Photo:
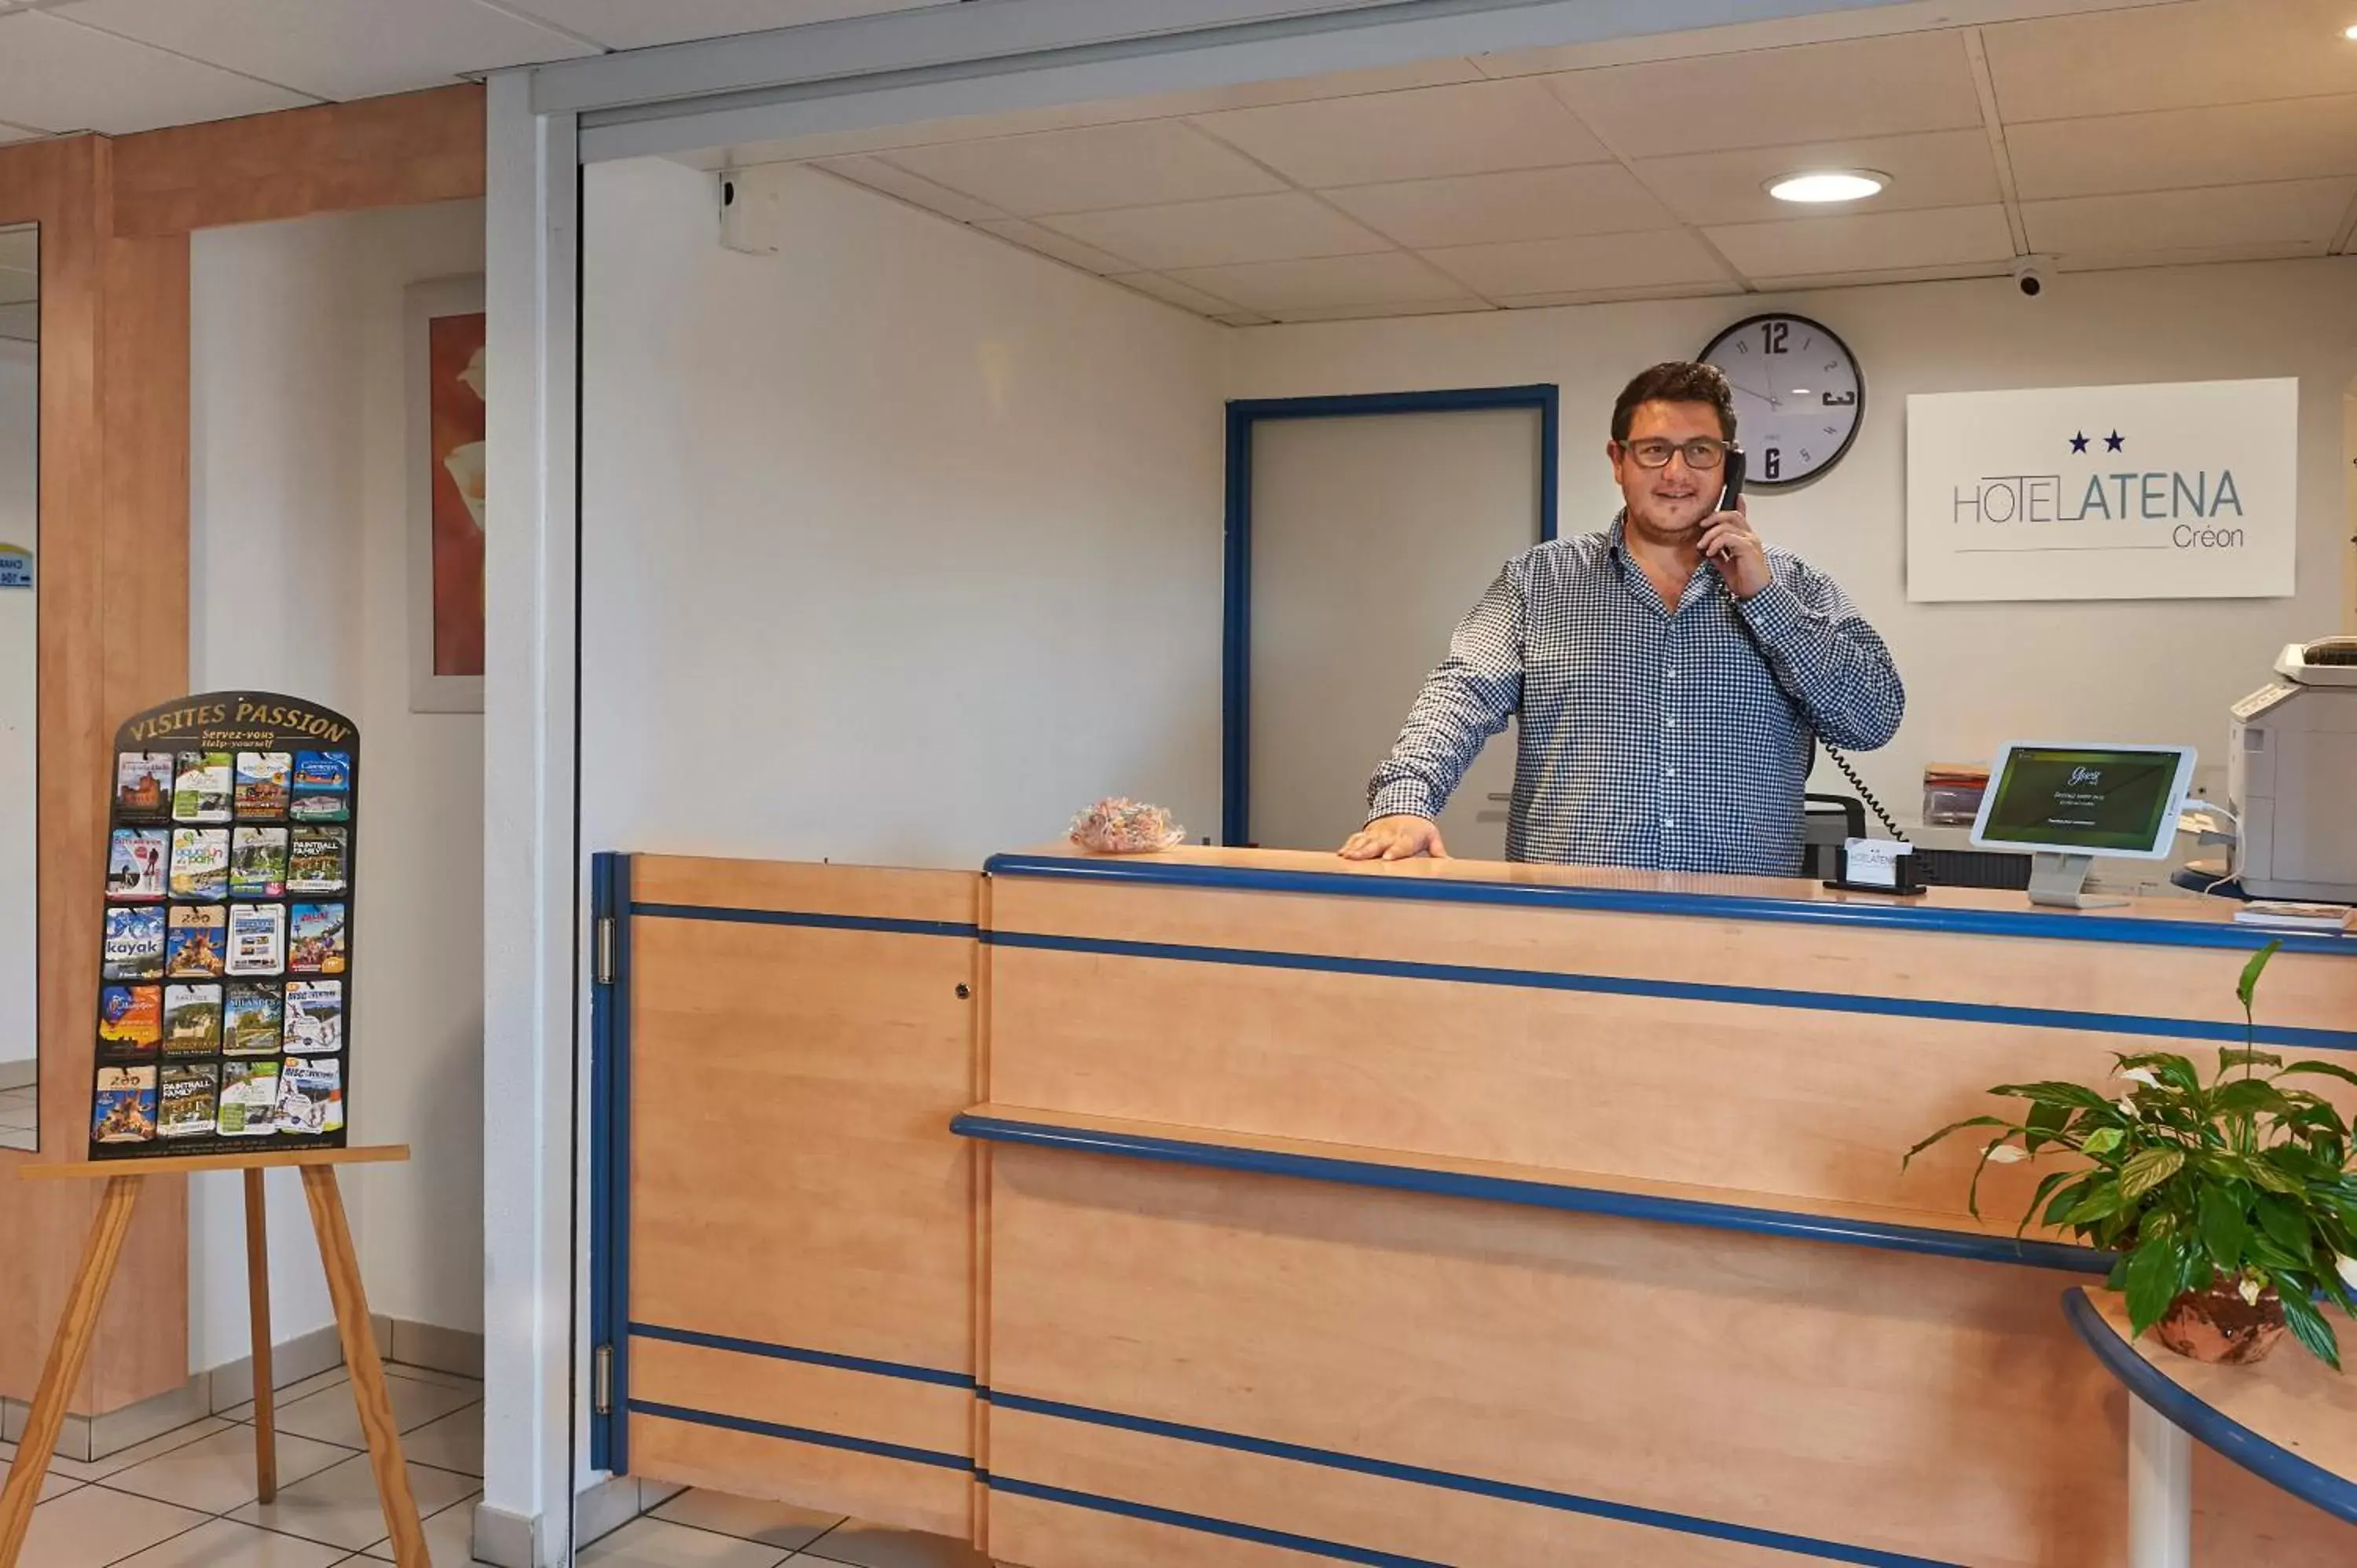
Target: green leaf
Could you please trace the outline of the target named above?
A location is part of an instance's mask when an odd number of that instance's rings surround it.
[[[2263,1194],[2256,1196],[2255,1207],[2261,1227],[2270,1238],[2305,1263],[2314,1250],[2311,1228],[2305,1215],[2295,1206],[2274,1195]]]
[[[2305,1347],[2338,1372],[2341,1369],[2333,1328],[2309,1299],[2307,1290],[2296,1280],[2276,1280],[2276,1283],[2287,1326]]]
[[[2267,1111],[2288,1113],[2294,1107],[2268,1079],[2246,1079],[2226,1083],[2214,1091],[2211,1101],[2211,1110],[2216,1114],[2236,1114]]]
[[[2282,1066],[2282,1058],[2278,1056],[2247,1047],[2221,1048],[2220,1054],[2220,1070],[2222,1074],[2233,1067],[2263,1066],[2274,1068]]]
[[[1981,1115],[1951,1123],[1925,1138],[1910,1149],[1902,1159],[1902,1172],[1914,1156],[1932,1145],[1957,1132],[1973,1127],[1988,1126],[2002,1127],[2012,1131],[2017,1125],[2006,1119],[1989,1115]]]
[[[2120,1195],[2123,1201],[2134,1201],[2177,1173],[2185,1162],[2185,1151],[2173,1145],[2143,1149],[2120,1168]]]
[[[2118,1180],[2106,1176],[2099,1181],[2081,1203],[2071,1211],[2064,1220],[2065,1224],[2075,1227],[2083,1226],[2116,1214],[2124,1202]]]
[[[2199,1197],[2200,1228],[2205,1251],[2212,1264],[2222,1273],[2239,1271],[2250,1226],[2242,1206],[2225,1187],[2205,1185]]]
[[[2310,1059],[2302,1059],[2284,1068],[2278,1076],[2307,1074],[2330,1076],[2357,1085],[2357,1071],[2335,1063]]]
[[[2083,1085],[2064,1081],[2049,1080],[2029,1083],[1998,1085],[1988,1091],[1995,1095],[2025,1099],[2040,1103],[2050,1103],[2117,1114],[2113,1102],[2098,1092]]]
[[[2117,1150],[2125,1141],[2126,1134],[2118,1127],[2103,1127],[2087,1135],[2080,1144],[2081,1152],[2091,1156],[2098,1156]]]
[[[2261,1187],[2276,1193],[2297,1195],[2303,1191],[2300,1183],[2265,1161],[2235,1157],[2220,1163]]]
[[[2174,1247],[2164,1240],[2149,1240],[2136,1247],[2128,1260],[2126,1279],[2126,1294],[2135,1335],[2141,1336],[2163,1316],[2178,1293],[2179,1262]]]
[[[2122,1069],[2141,1068],[2148,1069],[2170,1087],[2187,1094],[2199,1093],[2201,1086],[2199,1072],[2188,1058],[2172,1053],[2148,1052],[2117,1058]]]
[[[2017,1229],[2017,1240],[2021,1236],[2057,1187],[2065,1182],[2083,1176],[2083,1172],[2069,1170],[2051,1172],[2041,1179],[2028,1206]],[[2053,1221],[2050,1219],[2047,1223],[2050,1225]]]
[[[2253,956],[2244,968],[2237,984],[2237,995],[2247,1015],[2253,1007],[2255,991],[2263,972],[2282,945],[2280,939],[2270,940]]]

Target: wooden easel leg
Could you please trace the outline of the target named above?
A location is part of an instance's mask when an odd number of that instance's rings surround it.
[[[73,1388],[84,1363],[111,1279],[145,1179],[142,1174],[110,1176],[102,1196],[79,1270],[60,1317],[5,1491],[0,1491],[0,1568],[16,1568]]]
[[[251,1167],[242,1172],[248,1264],[256,1471],[259,1502],[271,1503],[276,1495],[273,1352],[269,1287],[268,1248],[263,1169]]]
[[[401,1450],[398,1429],[372,1334],[362,1282],[333,1166],[304,1165],[301,1173],[336,1315],[338,1329],[377,1485],[397,1568],[432,1568]]]

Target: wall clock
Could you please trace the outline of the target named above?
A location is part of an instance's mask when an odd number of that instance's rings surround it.
[[[1816,321],[1788,313],[1769,313],[1748,317],[1724,329],[1699,356],[1723,371],[1732,384],[1740,445],[1748,455],[1747,488],[1775,489],[1801,485],[1828,471],[1847,452],[1866,412],[1864,379],[1856,358],[1836,334]]]

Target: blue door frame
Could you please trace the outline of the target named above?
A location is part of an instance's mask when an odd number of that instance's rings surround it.
[[[620,1476],[629,1469],[627,1412],[629,1325],[628,1266],[630,1079],[630,1064],[631,857],[601,851],[592,856],[592,964],[590,1106],[590,1336],[593,1390],[589,1429],[591,1466]]]
[[[1556,537],[1560,449],[1558,387],[1551,382],[1529,385],[1228,402],[1226,426],[1225,562],[1222,843],[1236,846],[1249,842],[1250,650],[1252,444],[1254,428],[1263,421],[1518,408],[1536,409],[1541,420],[1538,538],[1542,542]]]

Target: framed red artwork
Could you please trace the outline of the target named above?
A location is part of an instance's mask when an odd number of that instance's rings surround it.
[[[412,711],[480,712],[485,643],[486,326],[480,277],[436,280],[411,285],[407,314],[410,420],[411,634]]]

